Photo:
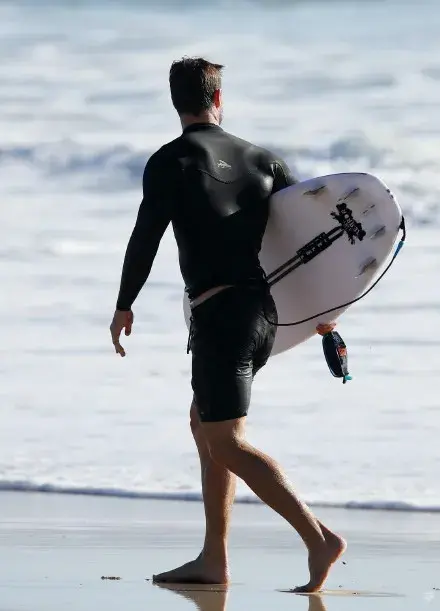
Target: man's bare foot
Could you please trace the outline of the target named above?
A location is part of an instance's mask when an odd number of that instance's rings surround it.
[[[307,593],[316,592],[320,590],[327,578],[332,566],[342,555],[346,551],[347,544],[344,539],[336,535],[327,529],[324,530],[325,544],[322,549],[315,552],[310,551],[308,560],[310,576],[310,580],[308,584],[295,588],[293,592],[300,593]]]
[[[228,584],[229,580],[229,573],[227,565],[224,565],[216,567],[209,563],[201,555],[197,558],[173,570],[156,575],[153,575],[153,583],[192,584]]]

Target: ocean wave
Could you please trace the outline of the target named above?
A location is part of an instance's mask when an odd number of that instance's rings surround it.
[[[30,168],[40,173],[48,182],[61,180],[66,181],[75,180],[79,189],[88,190],[96,186],[96,179],[103,178],[111,190],[118,189],[124,190],[131,187],[139,186],[145,164],[153,151],[137,151],[123,144],[116,145],[104,148],[93,148],[78,144],[72,141],[63,141],[55,143],[0,148],[0,164],[9,168],[11,164],[26,169]]]
[[[202,494],[195,491],[141,491],[113,488],[100,488],[46,484],[40,484],[24,481],[14,481],[2,480],[0,484],[0,491],[54,494],[86,496],[173,501],[190,502],[202,502]],[[304,500],[310,507],[353,510],[431,513],[440,513],[440,505],[431,505],[419,504],[402,501],[383,501],[379,500],[363,501],[310,501]],[[242,504],[262,504],[257,497],[248,495],[237,495],[236,502]]]
[[[115,171],[123,172],[129,181],[138,184],[145,164],[153,151],[147,150],[136,150],[123,143],[108,147],[96,148],[85,146],[70,140],[53,143],[42,143],[34,145],[12,146],[0,147],[0,164],[14,164],[30,166],[44,174],[48,178],[66,177],[78,174],[104,173],[111,181]],[[336,139],[327,146],[317,146],[309,148],[276,148],[275,152],[286,158],[296,171],[302,160],[338,162],[347,162],[362,161],[367,170],[380,165],[388,151],[374,145],[361,135],[355,134]],[[266,143],[265,148],[274,149],[273,145]]]
[[[0,147],[0,171],[3,175],[4,190],[34,190],[35,181],[22,178],[31,170],[44,182],[43,189],[51,190],[68,189],[83,192],[122,192],[140,188],[144,167],[153,151],[135,149],[123,143],[105,147],[92,147],[68,140],[54,143]],[[435,225],[440,221],[440,207],[436,191],[431,185],[417,184],[406,177],[412,175],[416,169],[398,164],[391,151],[374,144],[361,134],[350,134],[335,139],[326,145],[293,148],[273,147],[269,142],[261,145],[282,156],[299,179],[303,180],[310,177],[321,167],[326,167],[326,173],[353,170],[370,172],[381,177],[397,175],[392,185],[393,191],[406,196],[403,208],[407,220],[416,225]]]

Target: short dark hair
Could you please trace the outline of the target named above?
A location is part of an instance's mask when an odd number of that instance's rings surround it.
[[[202,58],[184,58],[173,62],[170,69],[169,79],[172,102],[174,107],[179,114],[189,114],[197,116],[202,112],[211,108],[215,91],[221,89],[221,72],[224,67],[223,65],[212,63]]]

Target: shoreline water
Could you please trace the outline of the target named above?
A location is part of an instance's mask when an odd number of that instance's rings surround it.
[[[95,488],[67,487],[45,484],[29,484],[17,482],[0,482],[0,500],[2,494],[27,494],[32,495],[36,494],[70,496],[140,500],[187,503],[202,503],[202,493],[197,491],[154,492],[104,488]],[[396,501],[373,501],[367,502],[356,501],[336,503],[338,502],[309,501],[304,499],[311,508],[322,509],[351,510],[362,511],[428,514],[440,514],[440,506],[418,505]],[[262,505],[260,499],[254,495],[236,495],[235,505]]]
[[[365,514],[351,508],[389,509],[389,516],[425,516],[440,506],[438,439],[440,435],[438,388],[439,363],[440,285],[436,281],[440,264],[439,203],[440,63],[435,53],[440,25],[440,8],[433,3],[283,2],[232,2],[227,11],[188,1],[184,11],[150,11],[149,3],[111,6],[97,0],[74,4],[59,0],[56,10],[13,1],[0,3],[3,58],[0,68],[0,182],[2,191],[0,262],[2,277],[0,312],[4,324],[0,354],[0,488],[75,489],[64,501],[72,503],[79,491],[89,494],[198,497],[200,487],[199,462],[189,428],[190,359],[186,353],[187,332],[182,315],[183,289],[172,232],[165,235],[147,285],[136,302],[134,334],[125,340],[127,359],[116,358],[107,329],[113,313],[124,251],[140,204],[142,169],[152,151],[181,132],[169,95],[167,78],[170,62],[183,55],[201,54],[224,64],[225,130],[281,153],[301,178],[341,171],[368,171],[382,178],[397,197],[408,221],[408,241],[391,270],[368,297],[350,308],[337,326],[347,345],[352,383],[344,385],[330,377],[318,338],[272,360],[255,380],[248,428],[248,440],[278,461],[301,495],[312,507],[349,506],[352,516]],[[239,481],[237,509],[255,501]],[[171,507],[199,508],[200,504],[175,502]],[[37,496],[27,493],[26,502],[34,503]],[[371,519],[384,514],[367,510]],[[47,494],[53,504],[60,496]]]

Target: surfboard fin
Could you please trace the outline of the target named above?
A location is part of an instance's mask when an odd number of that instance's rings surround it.
[[[377,261],[374,257],[371,257],[365,261],[360,270],[358,275],[354,277],[358,278],[368,271],[376,270],[378,266],[378,262]]]
[[[342,378],[343,384],[352,379],[352,377],[348,371],[347,349],[345,343],[341,336],[335,330],[322,335],[322,343],[324,355],[328,366],[332,375],[338,378]]]
[[[351,190],[341,197],[340,197],[338,201],[340,202],[344,202],[351,197],[352,197],[358,194],[360,190],[359,188],[353,188]]]
[[[304,192],[304,195],[310,195],[315,196],[321,193],[327,188],[325,184],[322,184],[312,189],[310,189]]]
[[[383,225],[374,230],[374,231],[369,237],[369,239],[375,239],[381,237],[386,233],[386,229],[385,225]]]

